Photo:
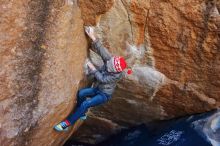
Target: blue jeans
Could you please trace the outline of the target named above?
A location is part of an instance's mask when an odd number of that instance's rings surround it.
[[[102,104],[108,101],[111,96],[107,94],[102,92],[96,88],[86,88],[79,90],[77,97],[77,107],[75,113],[69,115],[67,119],[70,123],[72,125],[81,117],[85,115],[85,114],[91,106],[92,107]],[[87,97],[92,97],[88,99],[87,98]]]

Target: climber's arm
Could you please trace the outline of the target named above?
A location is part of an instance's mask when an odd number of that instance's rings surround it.
[[[120,76],[119,74],[115,75],[117,74],[111,75],[104,75],[98,71],[97,71],[93,73],[95,74],[94,75],[97,80],[98,81],[102,83],[108,83],[117,82],[115,81],[119,80]]]
[[[88,36],[92,39],[93,43],[92,43],[94,48],[96,49],[97,53],[101,56],[104,61],[110,60],[112,56],[111,55],[107,49],[103,46],[100,40],[95,37],[94,31],[92,27],[86,27],[85,30]]]
[[[102,58],[104,61],[110,60],[112,56],[111,55],[108,50],[104,47],[99,39],[96,39],[93,43],[93,45],[97,52]]]
[[[122,78],[122,74],[118,73],[119,74],[108,75],[104,75],[97,70],[94,65],[90,62],[87,63],[87,64],[90,70],[91,74],[93,74],[98,81],[103,83],[107,83],[114,82],[120,79],[121,76]]]

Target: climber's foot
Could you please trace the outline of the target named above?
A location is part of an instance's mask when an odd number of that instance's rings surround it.
[[[80,117],[80,121],[81,120],[83,121],[87,119],[87,115],[84,115]]]
[[[54,126],[54,129],[59,132],[66,131],[68,131],[68,128],[70,125],[68,121],[63,121],[58,124]]]

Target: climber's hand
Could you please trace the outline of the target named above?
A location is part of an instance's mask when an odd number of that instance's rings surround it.
[[[88,60],[87,65],[89,68],[90,69],[93,71],[97,70],[96,69],[94,65],[89,61]]]
[[[89,26],[85,26],[85,31],[88,36],[94,41],[96,40],[95,34],[94,33],[94,29],[93,28]]]

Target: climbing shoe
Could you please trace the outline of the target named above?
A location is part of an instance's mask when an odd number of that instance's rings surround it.
[[[87,119],[87,115],[83,115],[85,116],[80,117],[80,121],[81,120],[83,121]]]
[[[59,132],[66,131],[68,131],[68,126],[70,126],[70,123],[66,120],[67,121],[63,121],[58,124],[54,126],[54,129]]]

